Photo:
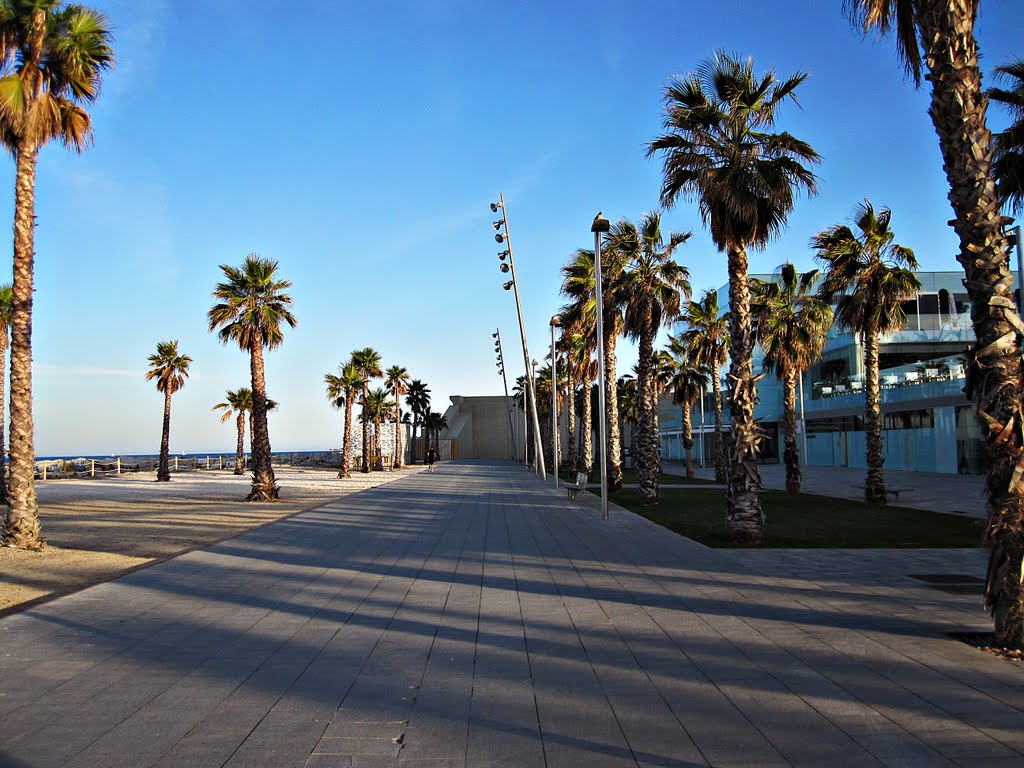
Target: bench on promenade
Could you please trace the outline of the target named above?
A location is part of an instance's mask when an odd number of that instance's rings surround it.
[[[913,492],[915,488],[909,487],[895,488],[887,486],[885,490],[888,499],[890,496],[899,502],[900,492]],[[854,484],[850,486],[861,491],[866,491],[864,484]]]
[[[585,489],[588,477],[586,472],[578,472],[576,476],[576,480],[574,484],[565,483],[564,486],[566,489],[568,494],[568,498],[574,499],[579,491]]]

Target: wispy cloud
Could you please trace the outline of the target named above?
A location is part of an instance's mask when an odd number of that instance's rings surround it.
[[[34,374],[45,376],[79,376],[102,377],[136,377],[143,376],[145,371],[141,369],[126,369],[85,366],[64,366],[41,363],[33,366]]]

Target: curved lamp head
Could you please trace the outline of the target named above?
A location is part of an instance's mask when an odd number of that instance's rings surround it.
[[[503,243],[505,238],[503,234],[499,232],[499,233],[495,234],[494,238],[499,244]]]
[[[553,315],[550,321],[550,325],[554,328],[555,327],[561,327],[562,323],[561,317],[558,315]]]
[[[505,223],[503,219],[493,222],[492,224],[495,230],[499,230],[504,224]]]
[[[513,286],[513,282],[511,280],[506,282],[503,286],[504,290],[508,291],[511,290],[512,286]]]
[[[498,254],[498,258],[503,261],[510,255],[510,251],[507,249]]]
[[[506,263],[501,263],[500,265],[500,269],[502,273],[506,273],[510,271],[510,266]]]
[[[500,203],[491,203],[490,205],[490,209],[491,211],[497,213],[500,207]]]

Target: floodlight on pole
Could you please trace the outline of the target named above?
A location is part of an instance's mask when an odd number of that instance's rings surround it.
[[[501,345],[500,330],[497,329],[491,336],[496,339],[495,345],[497,353],[497,364],[499,372],[502,378],[505,393],[508,417],[511,452],[512,459],[515,460],[518,452],[516,446],[515,429],[512,412],[513,410],[505,373],[503,357]]]
[[[530,369],[530,359],[516,274],[506,206],[503,194],[499,194],[499,201],[490,203],[491,212],[501,211],[501,220],[494,223],[495,229],[504,228],[504,232],[499,231],[494,235],[495,241],[506,246],[505,254],[498,257],[504,262],[504,255],[509,259],[507,265],[512,279],[502,285],[505,290],[513,290],[515,298],[523,352],[527,386],[527,406],[531,414],[534,431],[534,445],[537,462],[542,479],[546,479],[546,474],[543,453],[541,445],[539,422],[534,381]]]
[[[601,257],[601,236],[610,230],[610,223],[599,211],[592,224],[592,231],[594,233],[596,322],[598,370],[598,412],[601,480],[600,484],[602,519],[609,520],[608,492],[606,401],[605,390],[604,335]]]

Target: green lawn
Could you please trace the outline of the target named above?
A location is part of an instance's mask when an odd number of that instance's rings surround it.
[[[877,509],[857,501],[802,494],[792,498],[782,491],[770,490],[763,495],[763,508],[767,517],[765,547],[788,548],[854,548],[975,547],[981,544],[984,522],[980,519],[893,506]],[[732,547],[725,519],[726,507],[723,491],[718,489],[662,489],[658,508],[641,508],[638,489],[624,489],[609,496],[612,501],[674,531],[712,547]]]
[[[714,485],[713,479],[704,479],[698,478],[688,479],[683,475],[666,474],[662,473],[659,477],[659,485],[678,485],[683,484]],[[639,479],[634,468],[623,471],[624,479],[624,484],[639,484]],[[575,482],[575,472],[562,469],[559,473],[560,478],[569,482]],[[588,482],[595,483],[600,483],[600,469],[596,466]]]

